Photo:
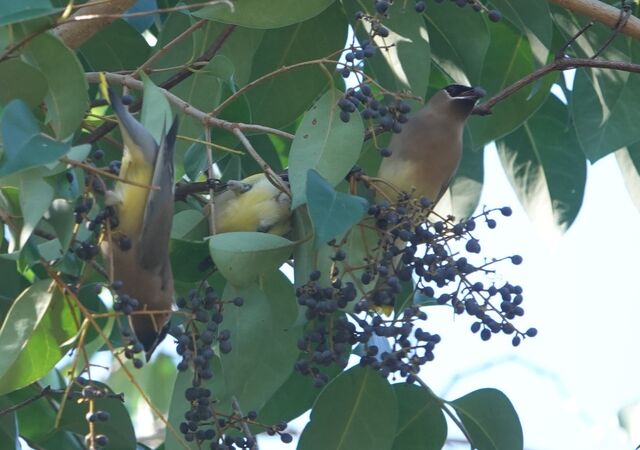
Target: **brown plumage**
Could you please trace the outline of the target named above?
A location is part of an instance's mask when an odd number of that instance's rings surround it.
[[[158,144],[150,133],[127,111],[118,95],[109,89],[110,100],[117,117],[125,146],[123,153],[120,175],[124,179],[155,188],[149,189],[122,182],[117,183],[114,191],[107,196],[107,202],[115,208],[119,224],[111,233],[111,241],[103,241],[102,250],[106,260],[112,256],[113,279],[123,282],[119,294],[135,298],[140,305],[138,310],[165,311],[152,314],[134,314],[130,316],[130,325],[146,351],[147,360],[165,334],[164,328],[168,321],[173,301],[173,280],[169,256],[169,241],[174,208],[173,194],[174,184],[174,168],[173,153],[178,123],[176,119]]]
[[[450,85],[437,92],[420,111],[402,126],[402,131],[392,137],[389,147],[392,153],[389,157],[383,158],[379,171],[378,176],[391,184],[400,191],[411,193],[418,197],[426,197],[434,203],[438,201],[446,191],[456,171],[462,157],[462,137],[465,122],[478,99],[484,95],[484,91],[480,88],[469,87],[460,85]],[[392,202],[397,199],[399,192],[381,183],[379,185]]]

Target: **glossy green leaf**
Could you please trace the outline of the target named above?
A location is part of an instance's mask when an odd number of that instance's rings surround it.
[[[550,96],[544,106],[521,127],[497,143],[499,153],[504,169],[518,196],[528,213],[542,228],[555,227],[561,232],[569,228],[576,218],[582,204],[585,190],[587,171],[586,162],[573,127],[569,121],[569,112],[566,106],[554,96]]]
[[[255,284],[259,275],[276,271],[290,256],[295,246],[291,241],[279,236],[265,233],[249,232],[232,232],[215,235],[209,239],[209,251],[216,266],[227,280],[235,286],[245,286]]]
[[[87,62],[93,71],[100,71],[115,72],[135,69],[149,57],[150,49],[143,36],[124,20],[116,20],[107,27],[103,28],[80,47],[79,51]]]
[[[452,2],[447,2],[433,6],[426,15],[427,29],[429,34],[433,64],[446,74],[451,79],[458,83],[478,85],[490,42],[489,30],[485,22],[470,8],[459,8]],[[469,41],[468,36],[474,36],[472,46]],[[445,86],[435,86],[439,89]]]
[[[211,270],[213,266],[203,263],[209,256],[209,250],[206,242],[196,242],[177,239],[172,239],[170,243],[170,255],[172,267],[173,278],[185,282],[196,282],[202,279],[206,273],[201,269]]]
[[[66,353],[71,339],[76,336],[78,330],[75,319],[81,315],[78,309],[56,289],[53,293],[53,297],[42,319],[38,322],[17,357],[0,379],[0,393],[7,392],[23,387],[36,381],[48,373],[60,360]],[[46,296],[43,292],[36,301],[46,301]],[[12,320],[11,312],[7,320]]]
[[[489,28],[491,39],[489,47],[484,59],[492,63],[483,65],[480,79],[472,81],[486,90],[489,96],[497,93],[509,85],[527,75],[538,67],[528,39],[516,27],[505,21],[491,24]],[[505,135],[519,126],[541,106],[548,96],[552,84],[558,76],[555,72],[544,77],[538,82],[520,90],[495,106],[490,116],[472,116],[468,121],[468,127],[471,133],[473,149],[477,149],[493,140]]]
[[[640,211],[640,144],[635,144],[628,147],[620,149],[615,153],[616,159],[630,196],[636,206]]]
[[[135,433],[130,416],[122,401],[114,396],[116,394],[105,385],[94,381],[93,383],[100,388],[105,390],[111,395],[104,398],[99,398],[95,400],[95,410],[107,411],[110,415],[110,419],[105,422],[96,422],[94,426],[96,434],[105,434],[109,439],[109,444],[105,449],[134,449],[136,445]],[[86,435],[88,431],[88,424],[85,416],[88,411],[88,407],[87,403],[79,403],[75,401],[66,401],[60,420],[60,427],[78,434],[82,436]],[[76,391],[74,395],[78,396],[80,392]],[[58,397],[58,401],[62,400]]]
[[[291,421],[311,408],[315,400],[322,391],[315,386],[313,377],[301,375],[298,371],[293,371],[285,382],[281,386],[278,390],[260,410],[259,413],[260,420],[266,423],[277,423],[281,421]],[[338,365],[333,364],[322,372],[329,376],[330,381],[342,372]],[[299,360],[307,355],[299,355]]]
[[[5,105],[14,99],[21,99],[28,105],[29,109],[36,108],[42,101],[47,91],[47,87],[45,78],[41,72],[37,68],[18,59],[10,59],[0,63],[0,85],[4,87],[0,92],[0,104]]]
[[[71,241],[75,221],[74,214],[74,204],[64,199],[55,199],[50,205],[49,210],[45,216],[49,224],[51,224],[63,250],[66,251]]]
[[[361,220],[366,213],[369,205],[365,199],[345,193],[335,191],[327,181],[314,170],[310,169],[307,175],[307,187],[306,191],[309,213],[314,225],[317,246],[324,245],[332,239],[342,234]]]
[[[191,446],[185,441],[183,436],[179,429],[180,423],[184,421],[184,413],[191,408],[190,402],[185,399],[185,393],[186,389],[192,386],[194,374],[190,371],[178,372],[173,388],[168,416],[168,420],[171,428],[167,427],[166,438],[165,436],[164,447],[167,450],[197,449],[197,444],[193,442]]]
[[[47,108],[47,117],[58,139],[66,139],[77,130],[84,117],[89,105],[87,91],[88,87],[84,76],[84,72],[74,52],[67,47],[56,37],[51,34],[45,33],[38,36],[29,42],[25,47],[23,53],[29,62],[40,70],[46,79],[48,87],[48,91],[45,100]]]
[[[283,28],[266,31],[255,54],[250,79],[254,80],[262,76],[294,64],[325,57],[343,47],[347,37],[347,21],[340,4],[337,2],[321,14],[305,22]],[[250,106],[254,123],[281,128],[291,123],[308,108],[311,103],[324,91],[329,84],[334,65],[326,63],[324,71],[317,63],[282,72],[260,83],[247,92],[247,100]],[[264,7],[257,10],[262,14]],[[310,47],[309,42],[314,42]]]
[[[302,332],[301,327],[294,327],[294,322],[297,316],[297,304],[292,285],[285,275],[278,271],[261,277],[258,283],[243,289],[236,289],[228,284],[223,295],[223,300],[230,301],[237,297],[243,298],[244,302],[242,308],[231,305],[225,307],[223,327],[230,330],[231,353],[221,355],[221,360],[227,392],[234,395],[244,410],[256,410],[262,407],[289,377],[299,353],[296,343]]]
[[[397,401],[390,383],[377,372],[371,369],[357,366],[341,374],[325,387],[312,409],[310,421],[305,428],[300,439],[298,450],[347,450],[368,450],[372,449],[381,450],[391,449],[397,427],[398,413]]]
[[[449,403],[456,411],[473,442],[473,446],[479,450],[523,450],[523,431],[517,414],[511,402],[500,390],[486,388],[472,392]]]
[[[39,174],[39,169],[34,169],[25,171],[20,174],[20,203],[24,221],[23,226],[21,230],[19,243],[21,248],[32,234],[43,215],[49,208],[53,200],[54,194],[54,190],[50,184],[45,181]]]
[[[51,282],[47,280],[42,280],[27,289],[15,300],[0,329],[0,379],[2,379],[27,345],[35,330],[46,314],[53,296],[53,292],[48,292]],[[6,392],[12,388],[0,384],[0,391]]]
[[[421,15],[416,13],[410,5],[403,2],[393,2],[388,11],[388,17],[382,23],[390,32],[386,38],[375,37],[374,42],[379,46],[385,48],[378,51],[375,57],[369,58],[366,63],[366,70],[386,89],[397,92],[405,91],[419,97],[425,97],[429,83],[429,77],[431,58],[427,28]],[[371,15],[376,14],[373,2],[366,4],[353,0],[343,2],[349,17],[353,18],[356,11],[364,11]],[[355,26],[360,40],[368,39],[371,28],[370,23],[362,21],[363,26]],[[416,102],[412,106],[416,107],[420,104]]]
[[[393,388],[398,402],[398,425],[393,446],[393,450],[441,450],[445,444],[447,433],[447,424],[444,414],[436,400],[426,389],[412,384],[393,384]]]
[[[527,37],[537,64],[542,65],[546,63],[552,43],[553,35],[553,25],[551,13],[547,2],[534,2],[527,0],[494,0],[491,5],[499,10],[503,18],[507,20],[517,28]]]
[[[335,186],[340,182],[351,169],[358,159],[363,140],[364,128],[359,114],[352,114],[350,122],[346,123],[340,121],[337,103],[342,93],[336,90],[330,90],[322,96],[304,116],[302,121],[296,132],[289,156],[289,178],[293,197],[292,202],[292,209],[306,202],[306,196],[307,174],[309,169],[315,169],[330,185]]]
[[[155,139],[157,143],[160,143],[173,122],[171,108],[168,101],[162,92],[144,73],[141,77],[144,82],[144,100],[142,108],[140,121],[145,128],[150,132]]]
[[[295,0],[272,0],[266,8],[262,0],[247,0],[242,2],[233,2],[234,8],[230,9],[228,4],[223,3],[203,8],[193,14],[198,17],[234,24],[251,28],[279,28],[307,20],[319,14],[336,0],[306,0],[302,2]]]
[[[3,2],[0,11],[0,26],[4,26],[9,24],[22,22],[36,18],[51,15],[61,10],[61,8],[54,8],[49,0],[24,0],[19,2],[10,2],[12,1]]]
[[[2,134],[4,152],[0,161],[0,177],[6,176],[34,166],[39,166],[52,162],[69,151],[70,145],[56,141],[41,133],[35,118],[25,103],[21,100],[12,100],[4,109],[0,123]]]
[[[19,433],[17,415],[15,411],[13,412],[7,413],[0,416],[0,440],[7,450],[13,449],[17,450],[21,450],[21,445],[18,439]],[[0,412],[15,406],[7,397],[0,397]]]

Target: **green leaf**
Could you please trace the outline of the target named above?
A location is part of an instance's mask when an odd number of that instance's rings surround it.
[[[393,450],[441,450],[445,444],[447,433],[447,424],[444,414],[435,398],[425,389],[415,385],[400,383],[392,386],[396,396],[398,405],[398,425],[393,446]]]
[[[466,429],[473,440],[473,446],[479,450],[523,450],[523,432],[518,416],[511,402],[500,390],[487,388],[475,391],[451,402]]]
[[[115,72],[135,69],[149,58],[150,48],[143,36],[124,20],[116,20],[107,27],[103,28],[80,47],[79,52],[89,65],[93,71],[100,71]]]
[[[337,2],[321,14],[305,22],[294,25],[265,32],[259,47],[254,56],[250,80],[254,80],[264,75],[294,64],[322,58],[343,47],[347,37],[348,24],[341,5]],[[253,122],[272,127],[281,128],[293,122],[329,85],[334,65],[325,63],[324,70],[318,63],[282,72],[260,83],[248,91],[246,96],[251,108]],[[255,11],[262,15],[265,9],[260,7]],[[286,10],[278,10],[279,15]],[[307,3],[295,0],[298,4]],[[271,3],[269,8],[276,8]]]
[[[41,72],[36,68],[26,63],[19,59],[10,59],[0,63],[0,85],[4,87],[0,92],[0,104],[5,105],[14,99],[21,99],[28,105],[29,109],[34,109],[41,103],[47,91],[47,87],[45,78]]]
[[[38,380],[50,371],[65,355],[71,341],[79,332],[75,320],[80,314],[78,309],[56,289],[53,293],[53,298],[48,306],[46,313],[38,323],[13,363],[0,379],[0,393],[8,392],[25,386]],[[47,300],[44,295],[35,301]],[[7,321],[12,319],[11,314]],[[50,281],[46,280],[45,285]]]
[[[640,144],[635,144],[628,147],[620,149],[615,153],[617,162],[623,177],[626,186],[630,196],[636,206],[640,211]]]
[[[50,280],[42,280],[28,288],[15,300],[0,329],[0,379],[4,378],[13,364],[27,345],[35,330],[45,315],[49,307],[53,294],[49,292]],[[12,387],[0,383],[0,392],[12,391]]]
[[[636,105],[640,100],[640,79],[632,73],[617,70],[580,68],[576,70],[572,91],[569,97],[569,105],[577,136],[584,153],[592,163],[614,151],[639,141],[634,131],[640,118]],[[605,27],[593,27],[591,31],[583,35],[572,44],[572,49],[578,57],[592,58],[593,53],[610,37],[610,30]],[[612,60],[637,63],[640,59],[635,39],[622,37],[609,43],[601,57]],[[555,9],[563,11],[556,14],[557,19],[564,31],[572,34],[583,25],[560,8]]]
[[[47,109],[47,116],[58,139],[66,139],[76,131],[84,117],[89,105],[87,91],[88,87],[84,76],[84,72],[74,52],[69,49],[56,37],[51,34],[41,34],[29,42],[25,47],[23,53],[29,62],[40,70],[46,79],[48,87],[48,92],[45,98]]]
[[[504,18],[520,30],[527,37],[535,59],[538,65],[544,65],[549,55],[549,50],[552,45],[553,33],[553,25],[551,13],[547,2],[532,2],[528,0],[492,0],[493,7],[500,11]]]
[[[152,135],[158,144],[163,140],[165,134],[171,126],[173,120],[172,115],[171,108],[168,101],[160,89],[143,73],[141,77],[144,83],[144,100],[142,108],[140,122]]]
[[[111,416],[109,420],[105,422],[98,421],[94,425],[96,434],[103,434],[109,437],[109,445],[105,448],[110,449],[132,449],[136,448],[136,441],[134,429],[131,420],[130,416],[122,401],[115,397],[113,391],[106,385],[93,381],[93,384],[106,391],[112,397],[100,398],[94,400],[94,404],[95,410],[107,411]],[[85,416],[88,411],[88,407],[87,403],[79,403],[75,401],[66,401],[60,420],[60,427],[83,436],[88,433],[88,423]],[[80,391],[75,391],[76,397],[80,395]],[[61,401],[60,395],[56,400]]]
[[[301,415],[306,411],[310,410],[316,398],[322,391],[315,386],[313,377],[301,375],[298,371],[293,371],[285,382],[281,386],[278,390],[259,411],[259,418],[264,423],[277,423],[281,421],[290,421]],[[342,371],[335,363],[322,372],[332,380]],[[298,359],[307,355],[299,355]]]
[[[471,8],[458,8],[454,2],[444,2],[431,8],[426,16],[427,29],[429,34],[433,64],[437,67],[451,79],[460,83],[477,84],[480,76],[490,42],[489,30],[486,25]],[[474,36],[473,45],[469,45],[468,36]],[[435,86],[439,89],[445,86]]]
[[[22,447],[18,439],[19,433],[17,415],[15,411],[14,412],[3,414],[0,418],[0,441],[4,443],[7,447],[4,447],[8,450],[12,448],[16,450],[20,450]],[[3,411],[16,405],[6,397],[0,397],[0,411]]]
[[[193,379],[194,375],[192,371],[178,372],[174,384],[168,416],[168,420],[173,429],[167,427],[166,436],[164,444],[165,449],[170,450],[197,449],[197,443],[190,445],[185,441],[183,436],[179,429],[180,423],[184,421],[184,413],[191,409],[191,403],[185,399],[185,392],[187,388],[192,387]]]
[[[74,204],[64,199],[55,199],[50,205],[48,213],[46,215],[47,220],[52,226],[64,252],[67,250],[71,241],[75,221],[74,214]]]
[[[308,170],[306,193],[309,213],[313,223],[316,236],[316,246],[324,245],[332,239],[345,232],[361,220],[366,213],[369,205],[367,201],[363,198],[335,191],[329,183],[313,169]]]
[[[196,242],[177,239],[170,240],[170,255],[173,275],[174,279],[185,282],[189,282],[193,283],[199,281],[203,278],[204,273],[201,269],[203,261],[209,257],[209,250],[206,242]]]
[[[541,109],[522,126],[502,140],[497,142],[498,151],[505,171],[519,198],[530,216],[544,229],[551,227],[563,233],[574,222],[582,204],[585,190],[587,171],[586,162],[582,152],[574,129],[569,121],[569,110],[556,96],[550,96]]]
[[[271,0],[267,8],[261,0],[246,0],[242,2],[233,2],[234,8],[230,9],[228,4],[223,3],[203,8],[193,14],[198,17],[234,24],[250,28],[258,28],[263,29],[283,27],[309,19],[319,14],[336,0],[306,0],[302,2],[298,0]]]
[[[295,246],[293,242],[279,236],[265,233],[249,232],[232,232],[215,235],[209,239],[209,251],[216,266],[225,278],[236,287],[248,286],[255,283],[259,275],[276,271],[290,256]]]
[[[21,230],[19,244],[21,249],[29,238],[42,218],[43,214],[49,209],[54,197],[54,188],[40,176],[40,168],[36,168],[20,174],[20,204],[23,215],[24,224]]]
[[[342,122],[339,117],[339,110],[337,103],[342,93],[336,90],[330,90],[322,96],[304,116],[302,121],[296,132],[289,156],[289,178],[293,197],[292,202],[292,209],[306,202],[307,173],[309,169],[315,169],[332,186],[336,186],[346,175],[357,161],[359,157],[363,139],[364,128],[359,114],[352,114],[351,119],[348,123]]]
[[[0,161],[0,178],[31,167],[44,165],[54,161],[69,151],[70,145],[56,141],[41,133],[35,118],[25,103],[21,100],[12,100],[4,109],[0,123],[4,148],[4,152]]]
[[[3,26],[14,23],[22,22],[40,17],[51,15],[60,11],[62,11],[62,8],[54,8],[51,4],[49,0],[25,0],[18,2],[10,2],[12,1],[3,2],[2,7],[0,10],[0,26]]]
[[[398,414],[397,403],[393,390],[386,379],[373,369],[356,366],[340,375],[327,385],[318,398],[311,412],[311,417],[300,438],[298,450],[341,450],[345,449],[354,450],[384,450],[392,448],[397,425]]]
[[[384,38],[376,37],[373,42],[385,49],[379,50],[376,56],[367,60],[366,67],[367,72],[371,74],[381,86],[391,91],[405,91],[419,97],[425,97],[428,88],[431,58],[428,33],[422,16],[416,13],[412,7],[402,2],[394,2],[388,10],[388,17],[384,21],[384,26],[390,31],[389,36]],[[349,17],[353,17],[356,11],[365,11],[369,14],[375,14],[373,2],[366,5],[355,0],[343,1]],[[369,22],[363,21],[357,23],[364,26],[353,26],[358,31],[359,40],[369,39],[371,27]],[[420,103],[413,101],[412,107],[418,107]]]
[[[244,304],[241,308],[232,305],[225,307],[223,327],[231,331],[230,341],[233,349],[230,353],[222,355],[221,359],[227,394],[235,396],[244,410],[259,410],[289,377],[299,354],[296,343],[301,334],[301,327],[294,327],[298,309],[292,285],[285,275],[278,271],[261,277],[258,283],[243,289],[236,289],[228,284],[223,295],[223,300],[230,301],[237,297],[243,298]]]
[[[491,62],[483,65],[480,80],[473,80],[475,84],[480,85],[491,95],[495,94],[514,82],[529,74],[538,67],[528,38],[507,21],[495,23],[489,27],[491,38],[490,45],[484,59]],[[559,75],[554,73],[544,77],[538,82],[520,90],[494,107],[490,116],[472,116],[467,122],[472,138],[472,148],[477,149],[493,140],[504,136],[519,126],[541,106],[549,95],[550,87]]]

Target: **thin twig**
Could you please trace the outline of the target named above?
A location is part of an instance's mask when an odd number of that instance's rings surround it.
[[[174,94],[163,88],[159,88],[168,101],[184,113],[211,127],[224,129],[231,132],[235,129],[239,129],[246,132],[265,133],[277,135],[289,139],[293,139],[293,135],[278,129],[257,125],[231,122],[214,117],[194,107]],[[106,73],[105,75],[110,84],[121,84],[131,89],[141,91],[144,87],[142,82],[131,78],[125,75],[121,75],[110,73]],[[85,74],[86,79],[92,83],[99,83],[99,72],[90,72]]]
[[[259,450],[257,440],[253,436],[246,422],[243,420],[244,416],[241,409],[238,401],[235,395],[232,398],[232,408],[240,417],[239,423],[246,438],[250,439],[253,443],[251,450]]]
[[[260,166],[269,181],[277,188],[291,198],[291,193],[288,187],[279,175],[275,173],[272,169],[257,152],[239,127],[235,127],[232,131],[240,141],[247,151]]]
[[[217,53],[236,27],[235,25],[227,25],[220,33],[214,42],[195,61],[180,71],[163,82],[159,84],[159,87],[168,90],[172,88],[189,77],[196,73],[195,69],[197,69],[204,63],[208,63]],[[81,140],[81,143],[93,143],[107,134],[116,126],[115,123],[105,123],[91,132],[90,134]],[[130,113],[140,110],[142,103],[142,99],[138,99],[129,106]]]
[[[216,235],[215,218],[214,191],[211,186],[209,190],[208,207],[208,213],[209,231],[211,236]],[[211,145],[211,128],[205,125],[204,133],[207,144],[206,148],[207,164],[209,176],[212,177],[214,172],[214,165],[210,143]]]
[[[137,78],[138,74],[144,71],[154,63],[158,59],[165,54],[172,48],[203,26],[209,22],[203,18],[192,25],[161,48],[149,58],[133,72],[129,75],[133,78]]]
[[[598,57],[613,41],[619,34],[621,30],[628,21],[631,14],[631,10],[629,6],[625,4],[624,0],[622,2],[622,7],[620,11],[620,16],[618,21],[615,27],[613,32],[602,46],[592,57],[593,60]]]
[[[596,60],[584,58],[558,58],[548,64],[543,66],[507,87],[492,97],[487,101],[475,107],[472,113],[478,115],[488,115],[496,104],[512,95],[527,85],[552,72],[557,71],[563,71],[573,69],[580,67],[610,69],[634,73],[640,73],[640,64],[635,64],[622,61],[616,61]]]

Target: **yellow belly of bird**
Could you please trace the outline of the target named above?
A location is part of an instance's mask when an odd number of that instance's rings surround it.
[[[121,203],[118,208],[119,231],[128,236],[135,236],[139,234],[142,225],[149,192],[149,189],[144,188],[121,182],[119,182],[117,188],[118,194],[121,199]],[[124,157],[122,163],[121,177],[127,180],[150,186],[153,174],[153,167],[145,165],[133,164],[128,158]]]
[[[399,192],[405,192],[410,193],[414,191],[414,196],[417,197],[425,196],[433,201],[439,194],[441,187],[440,183],[434,183],[420,177],[415,163],[402,159],[398,160],[383,160],[379,170],[378,177],[386,181],[377,185],[388,197],[388,201],[394,202],[397,200]],[[392,185],[395,189],[391,188],[387,183]]]

